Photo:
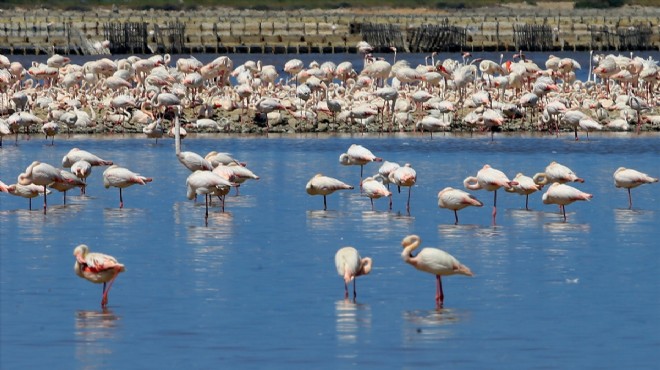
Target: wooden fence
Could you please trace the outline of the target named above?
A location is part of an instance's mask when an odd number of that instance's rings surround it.
[[[536,51],[544,51],[553,50],[553,36],[552,31],[549,25],[524,24],[513,25],[513,35],[515,50]]]
[[[439,25],[423,25],[408,32],[408,43],[410,52],[456,51],[460,51],[466,48],[467,42],[467,33],[466,28],[462,27],[450,26],[447,18]]]
[[[647,25],[636,25],[623,28],[610,28],[606,26],[596,26],[590,28],[591,38],[591,49],[596,50],[617,50],[621,51],[630,50],[649,50],[651,47],[651,42],[650,40],[652,32],[651,27]]]
[[[399,50],[406,50],[406,45],[404,41],[402,33],[398,26],[391,24],[383,24],[365,23],[360,25],[360,30],[364,41],[368,42],[371,45],[378,51],[392,47],[395,47]]]
[[[178,22],[168,22],[166,27],[162,27],[157,24],[154,24],[154,29],[157,45],[157,53],[183,53],[185,50],[185,24],[177,21]]]
[[[140,53],[144,54],[148,52],[147,43],[147,22],[126,22],[122,23],[116,22],[104,24],[104,38],[110,42],[109,48],[111,53],[115,54],[116,53],[122,54],[131,53]]]

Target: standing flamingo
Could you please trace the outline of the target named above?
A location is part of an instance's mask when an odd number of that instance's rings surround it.
[[[392,194],[383,183],[378,180],[384,178],[379,175],[375,176],[364,178],[363,186],[363,190],[365,195],[370,198],[371,203],[372,211],[374,210],[374,205],[373,200],[378,199],[382,197],[390,197],[390,210],[392,205],[391,198]]]
[[[102,159],[99,157],[89,152],[77,148],[73,148],[63,157],[62,164],[63,168],[69,168],[76,162],[83,160],[87,162],[93,166],[102,166],[111,165],[114,163],[111,161]]]
[[[103,172],[104,187],[107,189],[111,186],[119,188],[120,204],[120,208],[123,208],[123,202],[122,189],[135,184],[145,185],[147,183],[152,181],[154,179],[145,177],[117,165],[112,165]]]
[[[632,209],[632,204],[631,189],[641,185],[650,183],[659,182],[658,178],[654,178],[646,174],[633,169],[628,169],[623,167],[619,167],[614,173],[613,178],[614,176],[615,185],[618,189],[622,187],[627,189],[628,193],[629,203],[629,209]]]
[[[485,190],[494,192],[494,199],[492,216],[493,218],[493,224],[495,224],[497,211],[496,207],[497,195],[497,191],[500,187],[509,188],[517,184],[517,182],[509,180],[507,176],[501,171],[490,167],[487,163],[481,170],[479,170],[476,177],[472,176],[467,177],[464,181],[464,185],[467,189],[474,190],[485,189]]]
[[[373,162],[382,162],[382,158],[377,157],[368,149],[360,145],[356,144],[352,144],[349,148],[346,153],[342,153],[339,158],[339,162],[343,165],[360,165],[360,185],[362,185],[363,170],[363,166],[368,163]]]
[[[205,194],[205,206],[206,204],[205,220],[208,220],[208,212],[209,196],[215,195],[221,197],[222,201],[222,209],[224,212],[224,197],[229,191],[230,187],[235,185],[212,171],[198,170],[189,175],[186,181],[187,191],[187,198],[191,200],[195,198],[197,194]]]
[[[416,172],[409,163],[404,164],[404,165],[397,168],[391,172],[388,177],[389,182],[394,183],[397,187],[399,194],[401,190],[401,186],[407,187],[409,188],[406,209],[409,214],[410,212],[410,204],[411,190],[412,186],[416,183]]]
[[[45,193],[43,186],[36,185],[34,184],[22,185],[18,183],[17,184],[7,185],[0,181],[0,191],[25,198],[29,199],[29,210],[32,210],[31,203],[31,199],[37,197],[42,194],[50,194],[52,192],[46,188]]]
[[[584,179],[580,178],[569,168],[554,161],[553,161],[546,167],[545,172],[535,174],[533,177],[533,181],[538,184],[544,185],[550,183],[555,183],[578,182],[583,183]]]
[[[324,203],[324,210],[327,210],[326,196],[331,194],[338,190],[350,190],[355,188],[337,179],[321,175],[323,174],[316,174],[306,185],[306,190],[309,195],[323,195]]]
[[[445,276],[459,274],[469,276],[474,276],[469,268],[461,263],[454,257],[445,251],[435,248],[424,248],[415,256],[411,253],[421,244],[421,238],[416,235],[408,235],[402,241],[403,250],[401,254],[404,261],[419,270],[436,275],[436,308],[439,309],[443,307],[444,299],[441,276]]]
[[[558,204],[560,208],[565,222],[566,220],[565,206],[579,200],[589,200],[593,198],[593,195],[588,193],[583,192],[575,188],[565,184],[553,183],[543,195],[542,199],[544,204]]]
[[[44,192],[44,214],[46,214],[47,208],[47,191],[46,187],[54,183],[69,183],[74,182],[70,179],[64,178],[58,169],[46,163],[42,163],[38,161],[34,161],[30,166],[28,166],[25,172],[19,175],[18,180],[19,184],[24,185],[34,184],[36,185],[43,186]]]
[[[533,179],[520,173],[519,172],[513,180],[518,183],[509,188],[506,188],[505,191],[515,193],[526,196],[525,207],[526,210],[529,210],[528,205],[528,199],[529,195],[537,191],[542,189],[543,185],[541,184],[536,184]]]
[[[445,208],[454,211],[455,217],[455,225],[458,225],[458,218],[457,211],[469,206],[482,207],[484,204],[472,195],[464,191],[450,187],[446,187],[438,193],[438,206],[441,208]]]
[[[125,271],[125,266],[117,261],[114,257],[105,254],[89,252],[89,246],[82,244],[75,248],[73,254],[76,259],[74,266],[75,273],[80,277],[96,284],[103,283],[103,291],[101,305],[104,309],[107,305],[108,301],[108,294],[114,281],[118,274]],[[106,283],[108,283],[106,290]]]
[[[350,281],[353,281],[353,300],[356,300],[356,277],[369,274],[372,268],[372,259],[368,257],[362,258],[357,250],[354,247],[348,246],[338,250],[335,255],[335,267],[336,265],[338,275],[344,277],[345,287],[345,299],[348,299],[349,295],[348,290],[348,285]]]

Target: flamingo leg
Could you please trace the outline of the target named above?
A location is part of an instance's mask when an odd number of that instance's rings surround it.
[[[628,190],[629,206],[629,209],[632,209],[632,203],[631,190],[630,188],[626,189]]]
[[[455,218],[455,225],[458,225],[459,221],[458,220],[457,210],[454,210]]]
[[[355,302],[356,298],[356,280],[358,279],[353,279],[353,299]]]
[[[104,309],[107,305],[108,301],[108,294],[110,290],[115,279],[119,272],[118,267],[115,267],[113,276],[112,278],[107,285],[107,290],[106,287],[106,283],[104,283],[104,289],[102,301],[101,305]]]
[[[344,298],[347,299],[348,299],[348,286],[346,282],[345,285],[345,293]]]
[[[494,202],[492,215],[493,219],[493,225],[495,225],[496,221],[496,217],[497,211],[496,207],[497,197],[497,190],[495,190],[494,193]]]
[[[372,211],[374,211],[374,205],[373,198],[370,198]]]
[[[406,208],[408,213],[410,213],[410,205],[411,189],[411,185],[409,188],[407,203],[407,207]]]
[[[564,221],[568,220],[567,219],[566,217],[565,206],[563,205],[560,206],[561,209]]]
[[[43,186],[44,188],[44,214],[46,214],[47,210],[47,192],[46,194],[47,190],[45,185]]]
[[[443,307],[444,297],[442,285],[441,276],[440,275],[436,275],[436,283],[437,281],[436,288],[436,308],[439,309]]]
[[[392,210],[392,197],[390,194],[389,199],[389,209]]]
[[[33,198],[28,198],[29,200],[29,209],[31,212],[31,199]]]
[[[120,202],[120,209],[123,208],[123,203],[122,188],[119,188]]]
[[[526,196],[525,209],[528,210],[529,210],[528,205],[528,195],[529,197],[528,193]]]
[[[207,194],[205,194],[205,226],[208,226],[208,211],[209,195]]]
[[[327,206],[326,195],[323,196],[324,202],[324,211],[327,210]]]

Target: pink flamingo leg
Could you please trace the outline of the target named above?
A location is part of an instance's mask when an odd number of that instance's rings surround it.
[[[629,206],[629,209],[632,209],[632,203],[631,190],[630,188],[626,189],[628,190]]]
[[[120,198],[120,209],[123,208],[123,203],[122,188],[119,188]]]
[[[107,290],[106,287],[106,283],[104,283],[104,288],[102,300],[101,304],[102,308],[106,308],[108,301],[108,294],[116,277],[117,276],[119,271],[119,267],[115,267],[114,272],[114,274],[112,278],[107,285]]]
[[[497,211],[496,207],[497,195],[497,190],[495,190],[494,193],[494,203],[492,215],[493,221],[493,225],[497,224],[496,223],[496,217]]]
[[[47,192],[46,194],[47,190],[45,184],[44,186],[44,214],[48,213],[47,212]]]

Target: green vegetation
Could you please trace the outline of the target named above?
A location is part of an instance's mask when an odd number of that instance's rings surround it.
[[[109,8],[114,5],[120,8],[143,9],[180,10],[218,6],[242,9],[269,10],[320,9],[353,8],[374,8],[383,9],[414,8],[452,9],[470,8],[499,5],[505,3],[521,3],[534,4],[539,0],[357,0],[353,1],[343,0],[222,0],[36,0],[29,2],[22,0],[0,0],[0,7],[8,8],[13,6],[73,10],[89,10],[99,7],[105,7]],[[576,0],[576,7],[583,8],[606,8],[622,6],[623,4],[657,6],[658,0]]]

